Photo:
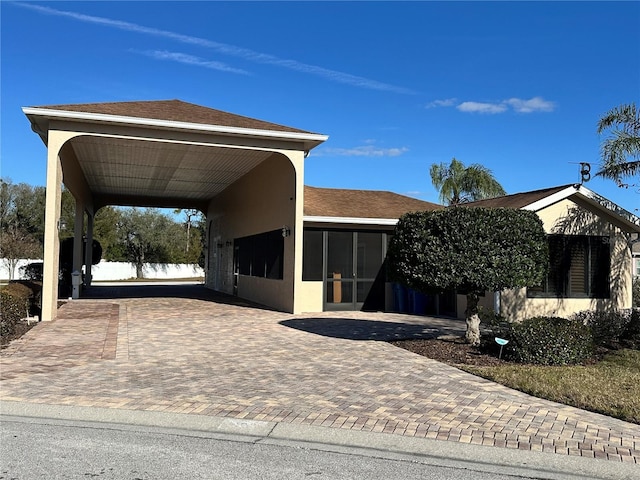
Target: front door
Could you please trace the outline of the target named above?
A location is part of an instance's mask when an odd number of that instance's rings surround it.
[[[384,234],[375,232],[328,231],[326,244],[325,295],[325,310],[360,310],[374,292],[375,296],[385,295],[373,288],[381,270],[385,254]],[[385,300],[381,297],[382,308]]]

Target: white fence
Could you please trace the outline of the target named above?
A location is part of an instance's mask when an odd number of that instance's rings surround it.
[[[204,277],[204,270],[199,266],[195,264],[164,264],[146,263],[143,268],[144,278],[151,279],[176,279]],[[136,277],[136,271],[135,266],[130,263],[124,262],[110,262],[102,261],[98,264],[92,266],[91,272],[93,281],[111,281],[131,279]],[[0,263],[0,279],[7,280],[10,278],[8,265],[3,259]],[[15,272],[15,278],[20,278],[20,267],[28,264],[32,262],[41,262],[42,260],[25,259],[19,260]]]

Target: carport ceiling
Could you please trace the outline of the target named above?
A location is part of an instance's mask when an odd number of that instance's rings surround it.
[[[89,187],[94,194],[114,201],[121,197],[181,198],[192,201],[207,201],[219,193],[270,156],[272,152],[232,148],[177,144],[138,140],[83,136],[73,139],[71,143]]]

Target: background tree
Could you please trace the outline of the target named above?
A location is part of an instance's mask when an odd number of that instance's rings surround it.
[[[477,345],[480,341],[478,307],[479,298],[484,292],[538,285],[544,280],[548,266],[548,247],[546,235],[541,220],[534,212],[513,209],[497,208],[493,209],[456,207],[438,211],[409,213],[400,218],[389,246],[388,258],[391,279],[425,293],[441,292],[452,289],[466,295],[467,342]]]
[[[136,267],[137,275],[142,276],[142,264],[147,263],[198,263],[202,256],[204,222],[199,211],[185,211],[187,218],[184,225],[156,209],[135,209],[106,206],[97,211],[94,221],[93,239],[102,246],[103,258],[109,261],[132,262]],[[13,276],[18,260],[24,258],[42,258],[44,238],[45,208],[45,188],[22,183],[14,185],[8,177],[0,180],[0,254]],[[61,202],[61,222],[66,226],[59,234],[62,245],[69,246],[74,234],[75,200],[67,189],[63,188]]]
[[[599,121],[597,127],[597,134],[609,133],[601,145],[601,167],[596,175],[614,180],[620,187],[638,186],[640,182],[640,113],[637,109],[635,103],[619,105],[606,113]],[[628,178],[633,179],[638,183],[626,183],[622,181]]]
[[[143,267],[145,263],[167,263],[171,261],[170,245],[171,227],[176,224],[171,218],[155,209],[145,209],[131,208],[121,210],[121,217],[116,227],[117,231],[118,241],[123,248],[127,261],[135,265],[137,278],[144,278]]]
[[[38,225],[39,213],[37,206],[40,195],[39,189],[23,183],[19,184],[13,184],[10,179],[0,179],[0,255],[9,272],[9,279],[13,279],[15,275],[15,270],[20,259],[33,259],[42,257],[43,229]]]
[[[190,249],[191,243],[191,232],[192,226],[200,221],[199,218],[203,215],[199,210],[195,209],[177,209],[173,211],[176,214],[182,214],[185,216],[185,220],[184,225],[185,225],[186,233],[185,251],[188,255]]]
[[[31,235],[22,230],[15,225],[10,225],[6,228],[3,228],[0,237],[0,257],[7,268],[9,272],[9,280],[13,279],[15,275],[15,270],[20,259],[37,259],[42,257],[42,245]]]
[[[434,187],[439,191],[441,203],[448,205],[456,205],[468,202],[505,195],[505,190],[494,177],[490,170],[479,164],[473,164],[467,167],[454,157],[449,164],[432,164],[430,168],[430,174]]]
[[[103,257],[106,261],[121,262],[127,262],[127,258],[125,245],[118,235],[118,231],[117,227],[121,221],[122,213],[123,209],[119,209],[112,206],[106,206],[99,209],[96,213],[94,219],[93,237],[101,243],[103,250]]]

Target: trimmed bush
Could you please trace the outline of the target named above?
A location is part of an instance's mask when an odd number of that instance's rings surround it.
[[[591,329],[595,345],[610,348],[625,348],[640,349],[640,309],[629,309],[609,312],[601,311],[585,311],[579,312],[571,318],[582,322]]]
[[[632,304],[634,308],[640,308],[640,276],[634,278],[632,286]]]
[[[43,262],[32,262],[20,268],[21,276],[27,280],[43,282]]]
[[[591,328],[594,343],[599,346],[610,347],[616,347],[619,343],[631,319],[631,311],[581,311],[572,316],[572,319],[583,323]]]
[[[636,308],[631,310],[628,322],[621,336],[620,342],[624,347],[633,349],[640,350],[640,308]]]
[[[11,283],[0,291],[0,336],[7,336],[12,334],[15,330],[15,328],[19,321],[26,316],[30,301],[33,293],[28,286],[17,283]]]
[[[579,320],[573,320],[557,317],[536,317],[517,323],[510,323],[509,332],[504,336],[511,341],[505,348],[508,357],[517,362],[545,365],[566,365],[582,363],[592,357],[594,348],[591,329]]]

